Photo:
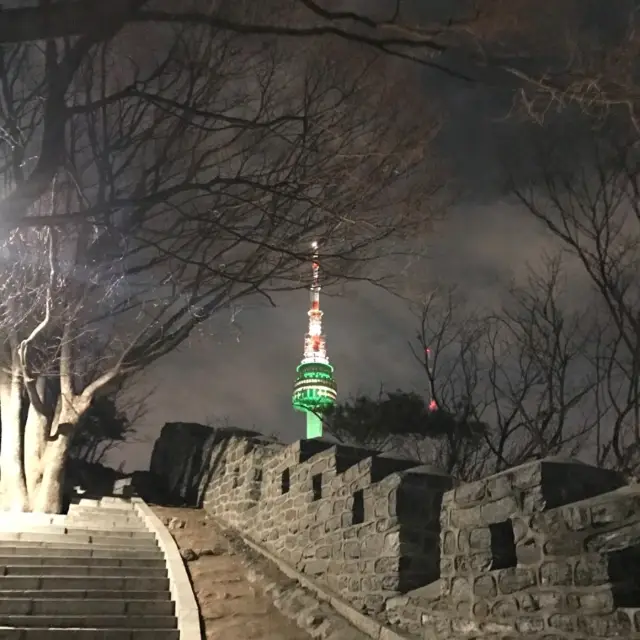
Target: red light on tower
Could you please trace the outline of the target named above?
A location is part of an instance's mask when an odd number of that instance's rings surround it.
[[[428,411],[432,413],[438,410],[438,405],[433,397],[432,376],[431,377],[430,359],[431,351],[429,347],[426,347],[425,350],[426,364],[429,376],[429,391],[431,398],[428,407]]]

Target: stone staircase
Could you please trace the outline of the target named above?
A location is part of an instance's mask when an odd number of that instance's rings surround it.
[[[0,514],[0,640],[50,640],[66,638],[75,640],[180,640],[164,557],[154,534],[148,530],[131,503],[115,499],[111,502],[105,501],[83,500],[71,505],[67,516],[54,516],[39,514]]]

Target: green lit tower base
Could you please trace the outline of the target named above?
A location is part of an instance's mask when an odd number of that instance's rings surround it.
[[[322,333],[322,319],[323,313],[320,309],[319,300],[320,289],[319,278],[319,267],[317,249],[317,243],[314,243],[313,278],[311,289],[311,304],[308,312],[309,320],[309,325],[304,344],[304,356],[297,368],[297,375],[293,390],[292,403],[295,410],[306,413],[307,426],[306,439],[318,438],[322,436],[322,415],[327,409],[335,404],[337,396],[337,386],[333,376],[334,370],[327,357],[325,337]]]

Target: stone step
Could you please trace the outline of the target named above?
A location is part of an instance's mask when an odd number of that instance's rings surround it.
[[[61,578],[68,577],[82,577],[129,578],[145,577],[152,578],[163,578],[167,576],[166,567],[157,568],[141,567],[119,566],[64,565],[53,565],[41,564],[33,565],[16,564],[12,565],[0,565],[0,576],[55,576]]]
[[[69,600],[77,601],[88,600],[121,600],[127,602],[138,600],[161,602],[171,602],[171,593],[167,590],[152,591],[146,590],[117,590],[89,589],[85,590],[77,589],[49,589],[47,590],[0,590],[0,601],[7,599],[18,599]]]
[[[68,512],[78,511],[90,513],[102,513],[107,512],[114,515],[128,515],[137,514],[137,510],[134,508],[132,503],[123,503],[119,505],[114,505],[106,506],[106,504],[85,504],[81,502],[72,502],[69,506]],[[116,508],[118,506],[121,508]]]
[[[123,547],[95,544],[85,545],[62,542],[58,544],[49,542],[27,541],[9,542],[0,540],[0,556],[15,555],[30,555],[36,557],[64,557],[68,556],[79,557],[134,559],[161,559],[164,563],[164,556],[158,546],[152,546],[140,548]]]
[[[139,537],[135,535],[130,534],[150,534],[151,532],[144,525],[130,524],[126,526],[121,526],[115,523],[105,523],[97,522],[85,523],[77,521],[68,523],[67,528],[69,532],[75,534],[90,530],[95,535],[107,534],[107,537]]]
[[[133,510],[121,511],[117,511],[113,509],[100,509],[70,508],[65,517],[76,517],[114,520],[142,520],[137,511]]]
[[[91,599],[69,600],[38,598],[14,598],[0,601],[0,616],[5,615],[37,616],[42,615],[82,616],[107,615],[123,616],[130,615],[174,616],[175,604],[169,600],[135,600],[129,601],[114,598],[99,600]]]
[[[78,515],[67,517],[65,522],[69,527],[74,528],[83,527],[102,530],[105,529],[122,529],[134,531],[141,530],[146,532],[147,528],[141,520],[127,519],[118,520],[102,518],[92,518]]]
[[[64,535],[88,535],[93,537],[108,538],[129,538],[137,540],[141,540],[156,541],[156,535],[145,528],[136,527],[132,529],[120,528],[90,528],[79,525],[70,525],[65,528]]]
[[[134,511],[134,505],[129,501],[118,499],[111,501],[105,498],[100,499],[80,498],[72,501],[70,507],[83,507],[104,510],[129,512]]]
[[[143,591],[160,591],[169,589],[169,579],[160,577],[87,576],[68,576],[52,575],[42,576],[10,575],[8,576],[0,576],[0,590],[66,590],[91,590],[102,589],[110,591],[124,590]]]
[[[87,528],[80,526],[72,526],[24,527],[5,525],[0,525],[0,538],[5,538],[14,534],[26,533],[36,535],[40,534],[49,536],[53,535],[76,536],[98,536],[102,538],[120,537],[125,538],[130,538],[138,540],[155,540],[155,534],[152,533],[145,529],[137,529],[133,530],[119,529],[112,530]]]
[[[69,543],[79,545],[85,544],[90,545],[99,545],[115,547],[128,547],[153,548],[158,546],[155,537],[151,534],[147,537],[136,537],[112,535],[108,536],[100,534],[92,535],[77,533],[62,534],[58,533],[30,532],[0,532],[0,542],[37,542],[59,544]]]
[[[125,510],[119,511],[114,509],[92,508],[77,507],[73,504],[69,509],[66,518],[75,517],[116,520],[141,520],[141,519],[136,510]]]
[[[10,629],[0,629],[0,640],[68,640],[113,640],[180,640],[180,632],[176,629],[85,629],[60,629],[15,627]]]
[[[125,521],[129,520],[136,521],[143,521],[136,511],[116,511],[113,509],[76,509],[70,508],[68,512],[65,516],[65,519],[72,518],[94,519],[99,520],[101,519],[119,521]]]
[[[174,616],[148,615],[27,615],[6,615],[0,614],[0,627],[20,627],[59,628],[75,628],[80,629],[85,628],[102,629],[109,628],[142,629],[147,628],[168,629],[177,628],[177,621]],[[0,630],[0,639],[2,635]]]
[[[100,557],[68,555],[68,551],[65,555],[53,556],[16,555],[0,555],[0,566],[21,566],[25,565],[36,566],[70,566],[93,567],[116,567],[148,570],[165,569],[165,560],[160,556],[153,558],[140,558],[133,556],[127,558],[111,557],[104,558]]]

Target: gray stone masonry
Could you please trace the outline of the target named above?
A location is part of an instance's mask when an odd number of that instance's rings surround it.
[[[257,432],[231,428],[220,430],[196,423],[187,423],[178,422],[164,424],[160,437],[155,441],[150,464],[150,471],[153,481],[144,483],[144,478],[139,477],[135,478],[137,491],[146,500],[179,506],[202,507],[203,487],[209,482],[208,471],[216,464],[215,455],[221,453],[227,437],[231,434],[243,437],[260,437]]]
[[[211,447],[201,489],[206,510],[362,610],[411,637],[440,640],[464,638],[490,640],[587,640],[622,638],[640,640],[640,485],[628,485],[619,474],[573,461],[550,459],[533,462],[454,489],[450,477],[414,462],[386,457],[375,452],[313,440],[284,445],[257,437],[220,437]]]
[[[301,571],[319,580],[363,611],[379,613],[389,597],[436,579],[439,572],[439,519],[442,496],[452,485],[450,477],[420,466],[415,462],[384,457],[367,450],[334,445],[320,441],[301,441],[289,446],[266,444],[245,439],[235,438],[224,445],[225,454],[211,474],[210,484],[205,491],[204,508],[240,530]]]
[[[616,637],[640,638],[640,486],[623,486],[623,480],[618,474],[577,463],[546,460],[528,464],[474,483],[461,486],[445,494],[441,514],[441,553],[440,580],[435,584],[386,601],[386,611],[390,621],[417,635],[442,638],[479,637],[611,638]]]

